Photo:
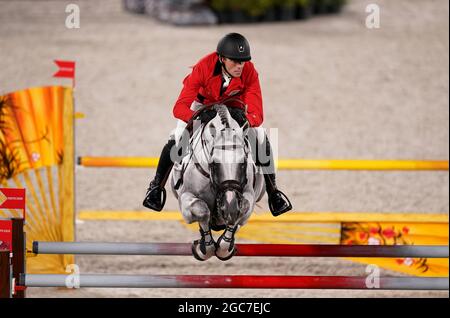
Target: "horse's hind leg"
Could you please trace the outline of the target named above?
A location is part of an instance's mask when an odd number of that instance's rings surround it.
[[[210,221],[210,211],[207,205],[204,201],[197,198],[190,193],[183,193],[180,199],[183,216],[187,223],[199,222],[201,238],[199,240],[195,240],[192,244],[192,251],[193,255],[197,260],[204,261],[215,255],[216,244],[212,236],[209,223]]]

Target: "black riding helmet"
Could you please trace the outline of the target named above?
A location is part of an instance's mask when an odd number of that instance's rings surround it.
[[[249,43],[245,37],[238,33],[229,33],[222,38],[219,42],[217,47],[217,51],[216,51],[218,55],[224,57],[237,61],[241,61],[243,62],[251,60],[250,47]]]

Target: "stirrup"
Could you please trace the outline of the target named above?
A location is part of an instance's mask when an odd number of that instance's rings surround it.
[[[275,190],[270,196],[268,202],[270,210],[273,216],[278,216],[291,210],[292,209],[292,205],[290,201],[286,195],[281,191],[279,190]],[[287,201],[287,207],[279,211],[277,211],[273,205],[272,198],[272,197],[277,194],[281,194],[281,196],[286,203]]]
[[[166,189],[163,187],[159,186],[155,186],[152,190],[149,189],[144,200],[143,205],[148,208],[159,212],[160,211],[162,210],[165,204],[167,195],[166,193]],[[156,189],[160,189],[161,191],[161,206],[159,207],[157,206],[152,202],[148,200],[147,199],[152,192],[158,190]]]

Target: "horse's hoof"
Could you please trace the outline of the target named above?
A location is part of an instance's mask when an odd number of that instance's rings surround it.
[[[226,261],[232,258],[237,252],[237,248],[234,247],[232,251],[228,255],[223,257],[219,255],[220,253],[220,252],[218,253],[216,249],[216,256],[218,259],[222,261]]]
[[[200,261],[205,261],[215,255],[216,245],[214,241],[210,242],[207,245],[206,243],[202,249],[202,247],[201,240],[197,240],[192,243],[191,249],[194,257],[194,258]]]
[[[217,247],[215,253],[216,257],[220,260],[222,261],[226,261],[230,259],[237,253],[237,249],[234,243],[234,236],[231,241],[225,240],[224,241],[223,236],[221,236],[217,242]],[[221,246],[222,242],[226,243],[225,246]]]

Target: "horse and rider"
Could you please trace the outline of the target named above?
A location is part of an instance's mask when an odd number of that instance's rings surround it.
[[[162,211],[166,198],[165,185],[173,167],[172,182],[172,189],[179,202],[180,208],[185,220],[189,223],[199,222],[201,239],[194,242],[192,246],[193,256],[199,260],[205,260],[215,255],[225,261],[235,255],[234,236],[239,227],[245,224],[252,212],[255,204],[263,195],[264,182],[270,210],[275,217],[292,209],[292,205],[286,195],[278,189],[276,184],[274,159],[269,139],[261,126],[264,116],[261,90],[257,71],[251,61],[250,46],[246,38],[239,33],[229,33],[219,41],[216,51],[207,55],[194,65],[192,71],[183,81],[183,88],[173,108],[173,113],[177,119],[177,126],[162,150],[154,179],[150,182],[143,205],[151,210]],[[223,230],[222,234],[215,243],[211,230]]]

